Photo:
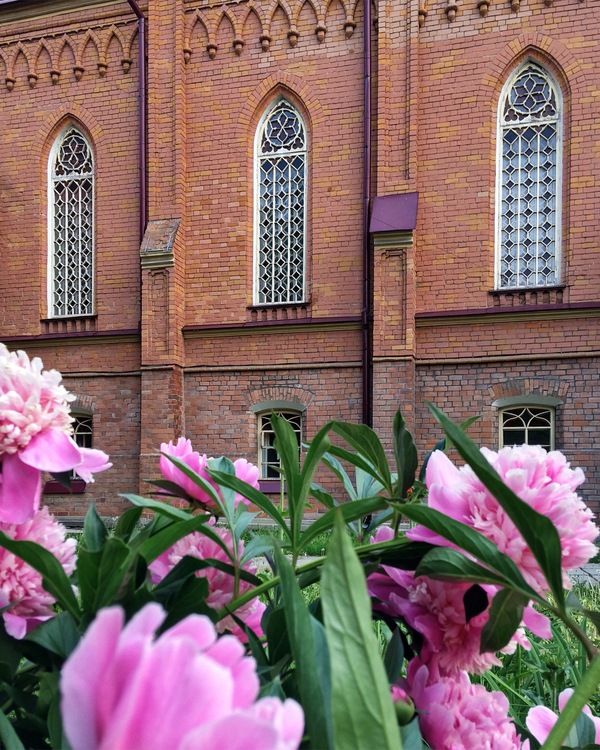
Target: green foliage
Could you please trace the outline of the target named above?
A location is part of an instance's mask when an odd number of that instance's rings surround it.
[[[511,700],[516,718],[521,724],[528,708],[541,702],[554,706],[560,685],[574,685],[577,698],[561,720],[556,741],[582,747],[590,742],[590,725],[579,716],[585,701],[597,701],[597,659],[588,666],[595,649],[593,623],[599,624],[598,598],[563,596],[560,565],[560,546],[554,526],[508,490],[461,428],[432,406],[434,414],[446,432],[443,445],[452,443],[508,514],[530,546],[554,593],[548,601],[529,586],[516,564],[483,535],[418,501],[423,492],[416,447],[399,412],[392,427],[393,467],[379,437],[369,427],[333,421],[317,433],[300,464],[296,436],[286,420],[273,414],[272,423],[287,491],[287,510],[281,510],[265,495],[238,479],[230,459],[213,459],[208,470],[218,489],[176,457],[167,458],[206,494],[234,539],[229,546],[211,524],[208,510],[170,481],[157,481],[162,500],[125,495],[132,505],[118,520],[112,533],[93,508],[88,512],[80,540],[76,571],[71,581],[49,551],[31,542],[15,541],[0,532],[0,544],[27,562],[42,575],[45,589],[57,600],[57,616],[36,628],[22,641],[9,637],[0,621],[0,741],[11,750],[27,747],[66,747],[60,717],[58,693],[60,670],[100,608],[120,604],[128,619],[149,602],[157,602],[168,612],[163,631],[192,613],[207,614],[215,623],[233,614],[258,595],[268,604],[262,623],[265,639],[248,634],[248,649],[257,661],[262,694],[300,699],[306,715],[305,749],[399,748],[421,750],[424,744],[410,706],[399,725],[389,688],[404,672],[407,660],[420,644],[404,623],[387,619],[375,636],[365,578],[384,565],[447,581],[472,584],[464,600],[467,619],[480,614],[489,604],[484,585],[498,586],[482,638],[482,650],[496,651],[508,643],[522,620],[523,608],[532,600],[554,618],[555,639],[547,643],[534,639],[530,654],[520,649],[484,678],[490,687],[504,690]],[[224,553],[221,560],[184,557],[158,585],[152,582],[148,567],[176,542],[191,533],[202,533]],[[219,612],[207,606],[208,581],[197,574],[211,567],[232,578],[238,594],[242,580],[252,585]],[[397,533],[388,541],[369,544],[369,537],[380,524],[388,521],[396,533],[402,517],[427,527],[452,546],[414,542]],[[324,463],[344,488],[345,496],[338,499],[314,483],[315,470]],[[245,496],[274,526],[267,534],[251,530],[256,515],[236,500],[236,492]],[[311,496],[322,501],[328,510],[307,524],[304,513]],[[242,566],[258,557],[269,570],[255,577]],[[188,502],[186,509],[163,502],[168,494]],[[143,511],[154,516],[143,528],[138,525]]]

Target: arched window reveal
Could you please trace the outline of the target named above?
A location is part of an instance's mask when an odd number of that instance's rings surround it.
[[[534,62],[527,62],[507,85],[500,101],[499,125],[498,192],[498,288],[516,288],[554,285],[560,281],[560,176],[561,104],[560,91],[548,72]]]
[[[255,263],[255,304],[280,304],[302,302],[305,296],[306,173],[307,146],[305,125],[299,113],[289,101],[282,98],[268,113],[257,134],[256,144]]]
[[[74,127],[69,127],[59,138],[51,157],[49,198],[51,219],[50,236],[50,258],[51,262],[50,297],[51,315],[55,317],[93,314],[94,220],[94,167],[92,151],[88,142],[81,132]]]

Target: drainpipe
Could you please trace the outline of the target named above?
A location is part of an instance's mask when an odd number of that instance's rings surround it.
[[[362,422],[372,427],[373,416],[372,401],[372,306],[371,302],[372,292],[372,259],[369,228],[371,193],[371,65],[372,61],[371,40],[372,19],[371,14],[371,0],[364,0],[364,36],[363,59],[364,81],[363,104],[364,112],[363,121],[364,143],[363,166],[363,235],[362,264],[363,278],[362,301]]]
[[[129,5],[138,19],[138,57],[139,75],[138,108],[139,150],[138,158],[139,162],[140,220],[140,244],[143,238],[146,229],[148,200],[147,195],[148,176],[147,171],[147,74],[146,51],[146,20],[136,0],[128,0]]]

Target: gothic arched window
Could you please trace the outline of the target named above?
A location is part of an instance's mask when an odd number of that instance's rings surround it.
[[[287,99],[279,99],[266,113],[257,130],[255,145],[255,210],[254,261],[255,267],[254,300],[256,305],[297,303],[305,300],[306,255],[306,219],[307,141],[305,124],[298,110]]]
[[[69,126],[58,137],[50,154],[49,174],[49,316],[54,317],[89,315],[93,313],[94,249],[94,166],[92,150],[86,137],[75,126]]]
[[[533,61],[527,61],[515,71],[505,86],[499,101],[498,130],[496,224],[497,267],[496,288],[523,288],[555,285],[560,282],[561,186],[562,101],[559,86],[545,69]]]

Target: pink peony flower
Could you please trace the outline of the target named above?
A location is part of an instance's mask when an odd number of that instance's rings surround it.
[[[450,583],[423,576],[415,577],[414,573],[384,566],[384,573],[373,573],[367,578],[368,592],[382,602],[378,607],[392,616],[401,618],[412,628],[424,637],[419,659],[438,674],[450,674],[464,670],[471,673],[481,673],[500,662],[497,656],[491,652],[480,653],[481,634],[489,616],[489,608],[467,621],[463,598],[472,584]],[[540,637],[550,637],[549,619],[528,607],[524,615],[524,623]],[[518,643],[528,649],[531,645],[520,628],[502,653],[512,653]],[[388,527],[380,527],[374,539],[378,542],[392,538],[394,532]],[[499,588],[487,585],[482,587],[491,601]]]
[[[507,485],[525,502],[552,521],[558,532],[562,549],[562,566],[565,571],[582,566],[598,552],[593,542],[600,533],[592,514],[574,490],[585,480],[581,469],[572,470],[563,455],[556,451],[548,452],[538,446],[524,446],[508,447],[496,453],[482,448],[482,453]],[[547,592],[548,586],[536,560],[523,538],[505,512],[468,466],[457,468],[441,451],[435,451],[428,462],[426,481],[429,493],[429,506],[472,527],[491,540],[518,565],[529,584],[539,592]],[[418,525],[407,534],[408,538],[447,545],[449,543]],[[565,572],[564,583],[568,588],[570,582]]]
[[[536,706],[528,712],[526,720],[526,725],[530,732],[540,743],[544,743],[558,718],[558,715],[545,706]],[[595,744],[600,744],[600,718],[592,715],[590,708],[586,705],[582,711],[593,721],[596,730],[595,739]],[[574,691],[573,689],[569,688],[560,693],[558,700],[559,712],[563,710]]]
[[[177,442],[162,443],[160,448],[161,452],[177,457],[205,480],[220,494],[219,488],[216,482],[210,478],[207,468],[211,459],[205,455],[193,450],[191,441],[181,436]],[[197,485],[170,461],[166,456],[162,455],[160,459],[160,470],[165,478],[181,487],[191,497],[203,504],[208,509],[214,512],[218,510],[212,498],[202,488]],[[238,478],[258,489],[259,469],[245,459],[241,458],[234,462],[235,471]],[[236,506],[241,502],[249,506],[249,501],[237,492],[234,502]]]
[[[409,663],[407,680],[408,690],[419,713],[419,725],[423,737],[434,750],[514,750],[522,746],[515,727],[508,715],[509,705],[507,698],[502,692],[488,692],[483,685],[472,684],[464,671],[451,676],[441,677],[432,676],[427,666],[414,659]]]
[[[167,616],[159,604],[147,604],[125,627],[122,608],[112,607],[101,611],[63,667],[61,679],[61,708],[65,733],[73,750],[192,750],[198,748],[205,750],[295,750],[299,746],[303,731],[303,710],[295,701],[267,698],[257,701],[259,686],[255,661],[244,655],[244,647],[235,637],[227,636],[218,639],[213,625],[206,616],[190,615],[155,639],[155,632]]]
[[[232,562],[219,545],[201,532],[194,532],[181,539],[149,565],[153,583],[159,583],[184,556],[191,556],[202,560],[213,559],[230,564]],[[197,576],[208,579],[209,593],[206,602],[213,609],[220,610],[234,600],[234,576],[212,567],[195,572]],[[263,635],[260,623],[266,606],[257,597],[235,611],[236,617],[242,620],[259,637]],[[217,624],[218,632],[230,631],[242,640],[246,640],[244,632],[232,617],[226,617]],[[209,523],[229,548],[233,550],[233,535],[228,529],[214,526],[214,518]],[[240,579],[238,596],[252,589],[252,585]],[[253,560],[244,564],[243,569],[252,575],[256,575],[256,567]],[[241,556],[245,545],[240,541],[238,551]]]
[[[39,358],[30,359],[23,351],[11,352],[0,343],[0,523],[20,524],[30,519],[39,507],[41,492],[41,472],[64,472],[81,467],[85,481],[93,481],[91,471],[101,471],[111,466],[106,455],[100,451],[79,448],[71,436],[72,431],[69,404],[75,398],[60,384],[61,376],[56,370],[45,371]]]
[[[53,606],[55,599],[45,591],[42,585],[42,576],[21,559],[4,548],[0,548],[0,607],[12,605],[3,615],[5,627],[8,633],[19,640],[40,623],[54,616]],[[29,520],[19,525],[0,524],[0,530],[12,539],[20,541],[25,540],[35,542],[51,552],[59,561],[69,576],[75,568],[75,555],[76,543],[74,539],[66,539],[66,529],[44,507]]]

